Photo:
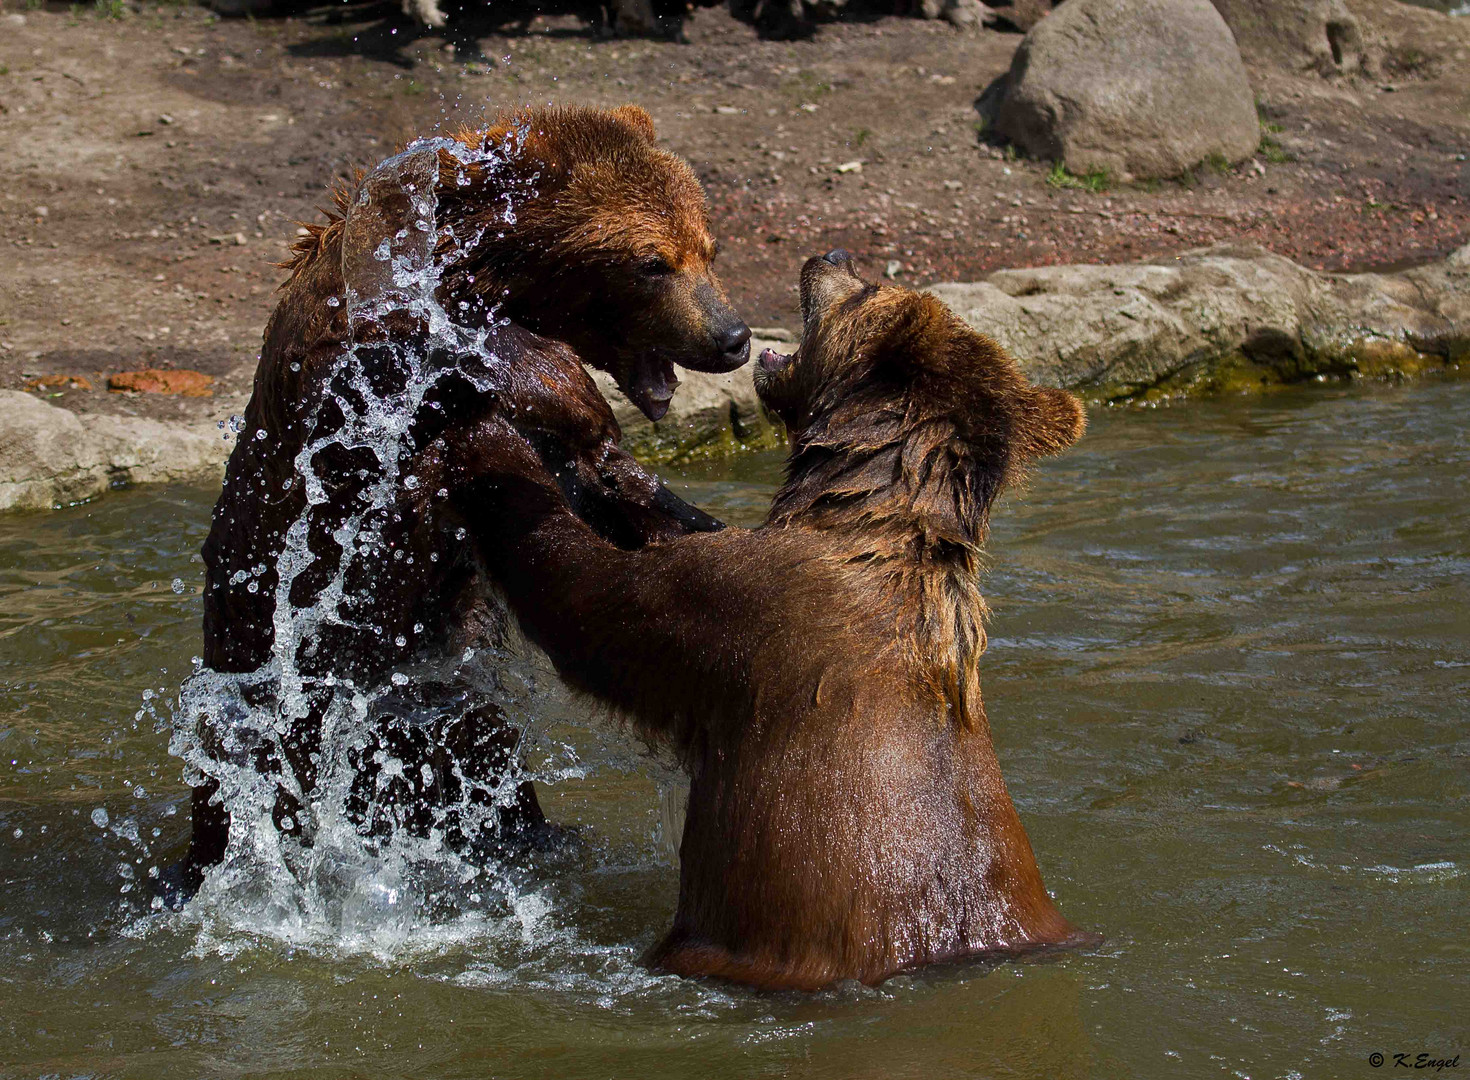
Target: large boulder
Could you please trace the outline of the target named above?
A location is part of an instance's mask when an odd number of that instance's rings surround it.
[[[931,290],[970,324],[1000,342],[1018,358],[1033,382],[1078,390],[1102,399],[1257,388],[1325,376],[1404,377],[1470,361],[1470,245],[1441,262],[1394,274],[1334,274],[1317,272],[1259,248],[1222,245],[1152,262],[1112,265],[1075,265],[999,271],[982,282],[934,285]]]
[[[1361,67],[1363,60],[1363,36],[1359,23],[1342,0],[1212,0],[1233,32],[1239,46],[1249,54],[1292,68],[1316,70],[1324,74],[1351,72]]]
[[[1036,157],[1060,161],[1075,175],[1104,171],[1120,179],[1172,177],[1215,155],[1233,163],[1256,151],[1260,136],[1253,95],[1233,35],[1209,0],[1069,0],[1030,30],[1017,50],[997,103],[989,105],[996,130]]]

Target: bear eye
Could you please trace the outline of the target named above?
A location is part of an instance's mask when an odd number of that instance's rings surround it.
[[[669,262],[661,257],[655,256],[641,260],[638,267],[642,273],[652,277],[665,276],[673,272],[673,267]]]

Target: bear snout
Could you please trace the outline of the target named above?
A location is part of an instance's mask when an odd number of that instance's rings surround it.
[[[726,370],[734,370],[745,364],[749,358],[749,343],[751,335],[749,327],[744,322],[737,322],[716,331],[714,335],[716,348],[720,351],[722,362],[727,365]]]
[[[800,277],[800,304],[804,327],[809,329],[813,320],[819,317],[835,301],[865,286],[865,282],[857,275],[853,256],[846,249],[835,249],[826,254],[809,258],[803,266]]]

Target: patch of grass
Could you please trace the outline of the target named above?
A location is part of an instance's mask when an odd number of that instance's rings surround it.
[[[871,138],[873,133],[870,129],[864,128],[856,132],[851,144],[856,147],[861,147]]]
[[[1261,131],[1270,134],[1280,134],[1284,129],[1281,124],[1273,122],[1261,122]]]
[[[9,66],[0,62],[0,76],[7,76],[10,72]]]
[[[93,12],[95,17],[112,20],[121,20],[129,13],[124,0],[94,0]]]
[[[1231,168],[1229,160],[1222,154],[1218,152],[1211,152],[1201,163],[1201,167],[1213,173],[1221,175],[1228,173]]]
[[[1259,143],[1258,152],[1266,161],[1277,164],[1289,162],[1293,160],[1292,156],[1287,152],[1275,138],[1268,134],[1263,134]]]
[[[1068,171],[1062,162],[1056,162],[1046,177],[1046,182],[1051,186],[1058,189],[1084,189],[1098,194],[1108,189],[1110,182],[1110,177],[1106,170],[1093,170],[1079,176]]]

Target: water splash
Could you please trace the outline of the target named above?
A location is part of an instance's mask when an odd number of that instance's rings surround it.
[[[350,341],[331,372],[290,482],[303,484],[305,508],[288,529],[273,568],[261,562],[231,579],[252,592],[275,570],[272,653],[257,670],[238,675],[197,667],[180,689],[169,750],[184,762],[188,783],[216,782],[232,823],[224,861],[209,872],[189,911],[200,920],[286,942],[392,953],[413,937],[472,915],[501,923],[545,919],[548,905],[523,873],[490,856],[501,810],[512,805],[522,781],[552,782],[580,773],[578,764],[551,758],[535,769],[524,765],[526,740],[535,738],[535,672],[501,649],[468,650],[450,658],[414,656],[385,678],[363,685],[325,663],[308,663],[330,645],[332,628],[383,632],[355,621],[354,591],[411,555],[383,539],[404,491],[413,489],[411,428],[444,378],[467,379],[480,393],[493,394],[504,386],[505,364],[495,352],[496,329],[505,324],[493,309],[478,327],[454,319],[437,298],[447,264],[480,240],[437,219],[441,161],[456,162],[461,184],[471,168],[492,184],[518,146],[515,132],[501,150],[479,150],[447,138],[420,140],[370,174],[352,211],[370,215],[369,189],[377,177],[410,197],[407,220],[368,252],[342,247],[347,296],[329,301],[347,308]],[[487,776],[468,767],[435,734],[488,702],[520,732],[519,741],[498,748],[499,770]],[[367,462],[359,497],[329,531],[337,554],[323,553],[314,515],[328,506],[333,479],[317,463],[344,450]],[[292,602],[306,573],[326,582],[305,605]],[[507,184],[502,224],[513,224],[516,198],[535,193]],[[304,724],[321,732],[306,757],[293,734]],[[433,746],[432,762],[409,759],[402,748]],[[387,337],[371,330],[406,323],[420,332]]]

